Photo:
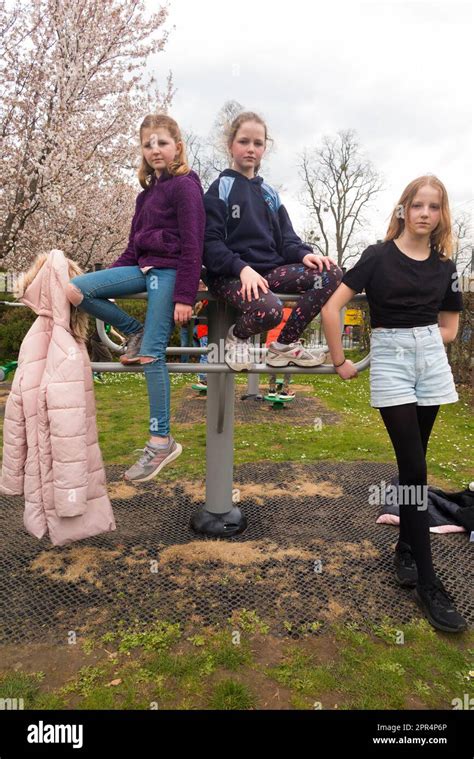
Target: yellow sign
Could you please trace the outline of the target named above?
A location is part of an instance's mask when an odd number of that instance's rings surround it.
[[[357,309],[347,309],[345,313],[344,322],[345,325],[363,325],[363,314],[361,310]]]

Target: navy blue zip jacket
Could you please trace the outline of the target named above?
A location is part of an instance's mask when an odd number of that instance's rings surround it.
[[[206,267],[210,279],[220,276],[239,277],[241,271],[247,264],[263,276],[274,268],[290,263],[301,263],[304,256],[314,251],[310,246],[302,242],[293,229],[289,216],[276,191],[264,182],[260,175],[250,179],[233,169],[225,169],[211,185],[204,195],[206,221],[203,262]]]

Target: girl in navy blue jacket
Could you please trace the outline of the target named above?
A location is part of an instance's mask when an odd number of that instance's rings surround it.
[[[242,313],[227,335],[225,350],[226,363],[234,370],[250,369],[253,364],[249,337],[277,326],[283,317],[282,303],[275,293],[302,293],[277,341],[270,344],[266,359],[268,366],[283,367],[291,364],[304,367],[315,366],[324,362],[325,354],[314,355],[304,348],[299,339],[305,328],[315,317],[340,283],[342,272],[330,257],[317,255],[296,235],[287,212],[275,190],[264,182],[257,174],[266,147],[267,129],[263,120],[255,113],[245,112],[236,117],[230,127],[227,143],[233,167],[222,172],[205,193],[206,225],[204,249],[204,261],[207,271],[209,291],[238,309]]]

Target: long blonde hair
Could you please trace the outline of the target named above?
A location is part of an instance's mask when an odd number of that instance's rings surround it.
[[[267,125],[260,115],[254,112],[246,111],[237,115],[226,129],[226,144],[230,155],[230,149],[238,131],[244,122],[253,121],[263,126],[265,133],[265,143],[272,140],[268,133]],[[260,167],[260,164],[255,167],[255,174],[257,174]]]
[[[34,280],[41,268],[49,257],[49,253],[41,253],[36,256],[30,268],[19,276],[13,296],[17,299],[21,298],[30,284]],[[79,309],[71,304],[70,313],[70,326],[73,337],[79,341],[86,342],[88,334],[89,320],[88,314],[84,311]],[[68,258],[68,271],[70,279],[84,273],[77,263]]]
[[[159,114],[150,114],[146,116],[140,126],[139,135],[141,145],[143,130],[149,128],[165,128],[176,143],[180,143],[176,159],[167,166],[167,172],[173,176],[177,176],[189,174],[190,170],[187,160],[185,148],[180,129],[176,121],[167,115],[158,113]],[[138,173],[139,184],[147,190],[150,185],[154,170],[146,161],[142,154],[142,158]]]
[[[396,239],[401,235],[405,227],[405,218],[407,218],[409,209],[416,194],[422,186],[429,185],[439,189],[441,197],[440,213],[440,221],[436,229],[431,233],[430,242],[442,259],[446,260],[451,257],[453,250],[451,219],[448,196],[446,189],[442,182],[435,175],[424,175],[412,181],[404,190],[392,214],[386,235],[385,241]]]

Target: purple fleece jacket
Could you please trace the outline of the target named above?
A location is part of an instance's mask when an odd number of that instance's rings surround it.
[[[150,187],[138,194],[127,247],[122,254],[109,268],[120,266],[132,266],[162,268],[175,268],[177,272],[173,301],[194,306],[202,267],[205,220],[202,186],[199,177],[193,170],[186,175],[172,176],[164,171],[158,179],[154,174]]]

